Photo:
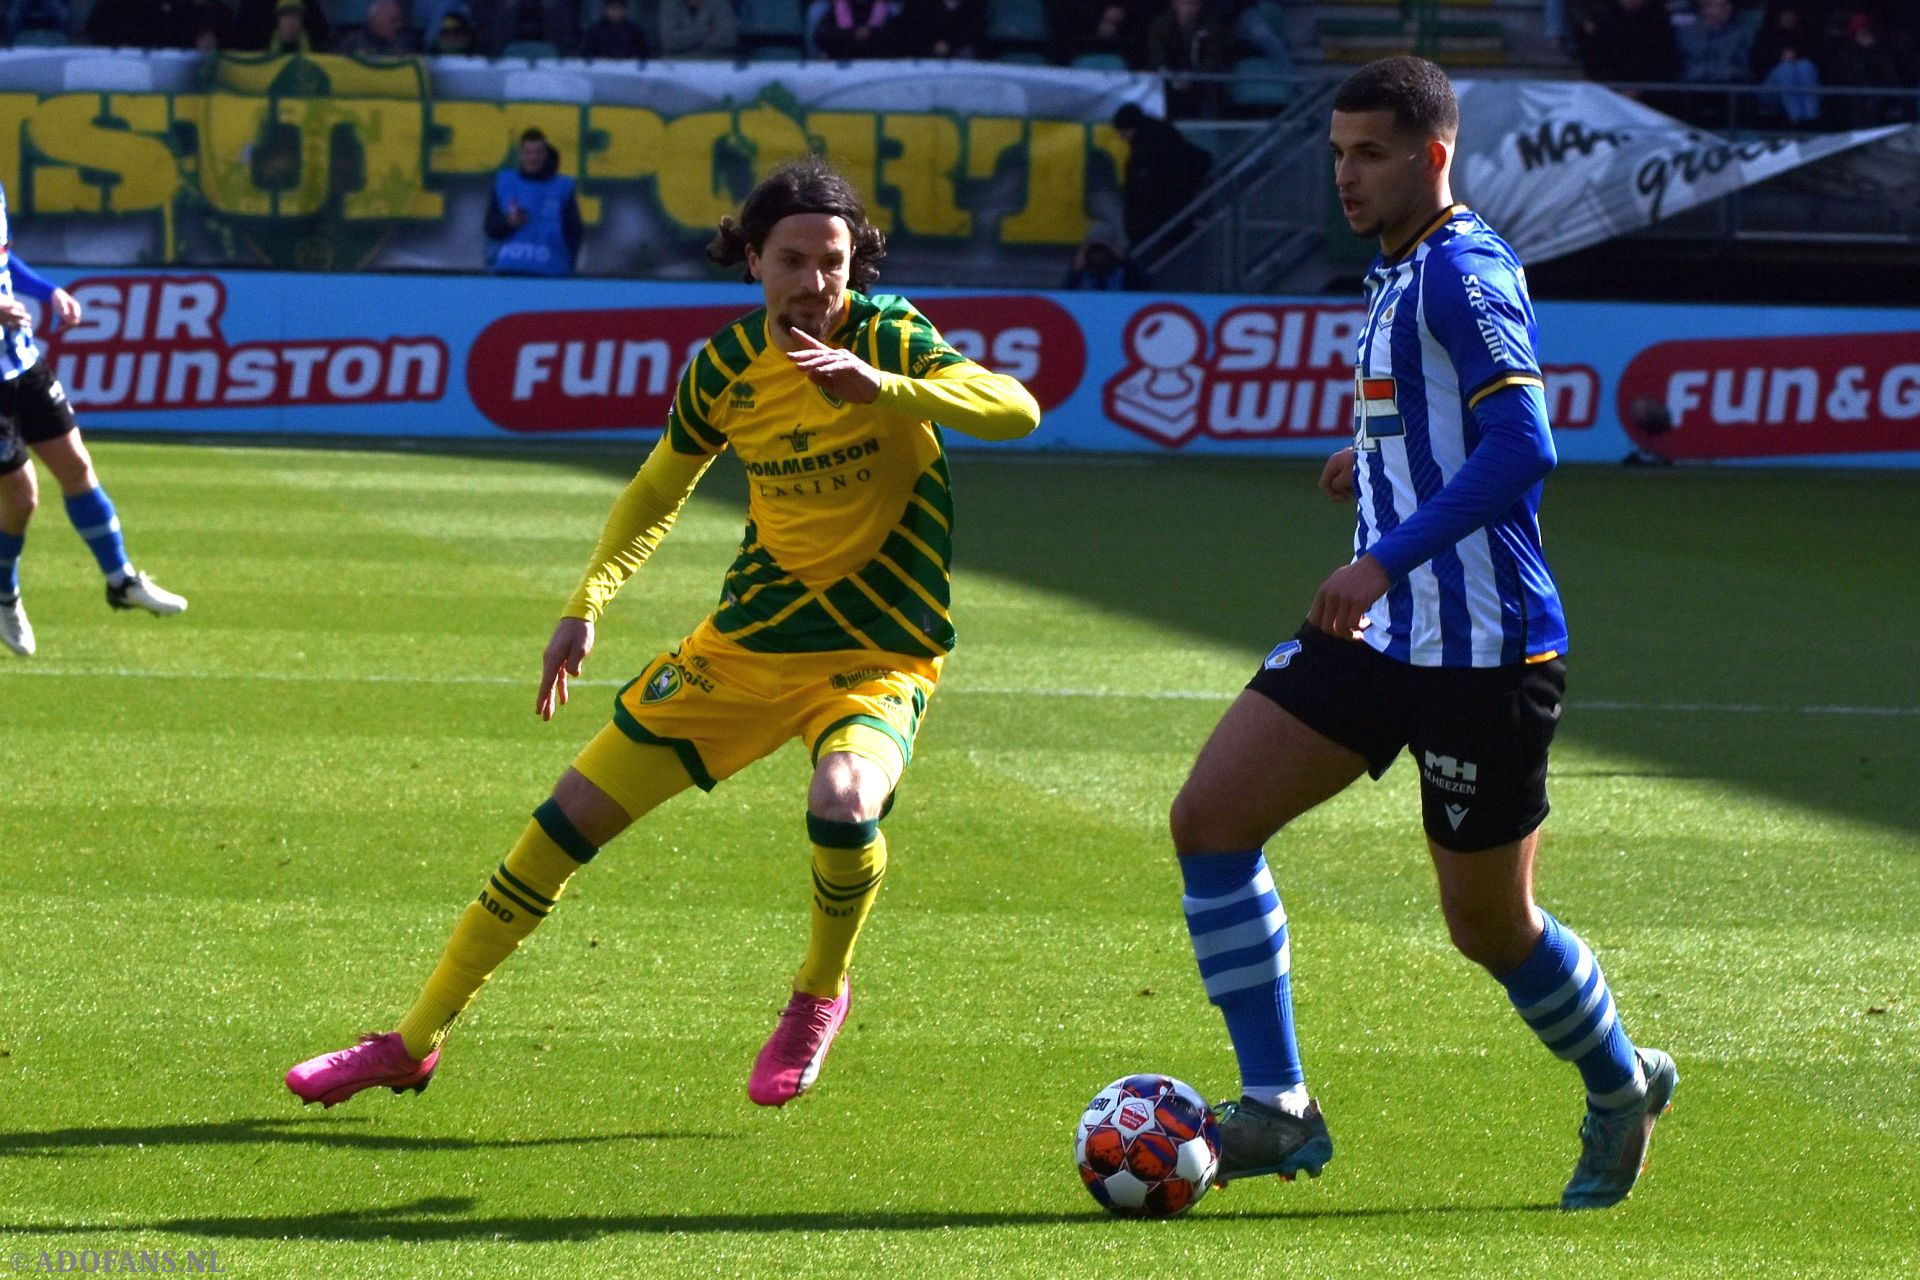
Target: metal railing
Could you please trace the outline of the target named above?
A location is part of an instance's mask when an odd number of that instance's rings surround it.
[[[1300,80],[1293,102],[1264,125],[1247,144],[1217,165],[1205,185],[1186,206],[1131,251],[1154,288],[1257,291],[1270,288],[1321,246],[1325,214],[1324,182],[1318,180],[1324,165],[1326,119],[1337,80]],[[1310,171],[1314,180],[1301,180]]]

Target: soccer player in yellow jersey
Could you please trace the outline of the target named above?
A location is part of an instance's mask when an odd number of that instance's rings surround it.
[[[779,168],[750,193],[738,219],[724,219],[708,255],[722,266],[744,263],[766,304],[715,335],[682,376],[663,437],[615,505],[590,563],[546,649],[536,711],[550,719],[593,647],[595,623],[616,591],[644,562],[713,458],[731,446],[750,476],[749,519],[718,608],[672,651],[658,656],[616,697],[613,720],[585,747],[463,916],[418,999],[393,1031],[294,1066],[286,1083],[302,1100],[333,1105],[370,1086],[423,1090],[437,1067],[443,1036],[491,973],[553,908],[568,878],[632,822],[691,785],[705,790],[797,736],[815,761],[806,804],[813,881],[809,946],[788,1004],[752,1069],[747,1092],[757,1104],[779,1106],[811,1087],[850,1006],[848,971],[856,937],[883,880],[888,848],[879,829],[954,636],[948,610],[951,503],[941,427],[996,441],[1034,431],[1039,407],[1021,384],[965,359],[904,299],[856,293],[874,280],[885,243],[850,184],[823,161],[810,157]]]

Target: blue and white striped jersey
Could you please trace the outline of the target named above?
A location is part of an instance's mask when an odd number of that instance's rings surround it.
[[[11,381],[33,366],[39,360],[39,351],[28,331],[23,328],[0,328],[0,380]],[[0,300],[14,298],[15,292],[11,264],[11,232],[4,188],[0,186]]]
[[[1555,461],[1536,349],[1537,331],[1522,268],[1509,247],[1476,214],[1456,204],[1443,212],[1405,251],[1377,259],[1365,282],[1368,316],[1358,343],[1355,395],[1357,521],[1354,558],[1372,552],[1394,578],[1394,587],[1368,610],[1367,643],[1387,656],[1419,666],[1490,667],[1544,660],[1566,650],[1567,634],[1557,589],[1543,554],[1537,516],[1541,479]]]

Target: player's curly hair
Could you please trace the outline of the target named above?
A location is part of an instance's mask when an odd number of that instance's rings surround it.
[[[744,203],[738,218],[724,217],[706,251],[709,260],[722,267],[744,264],[749,246],[758,255],[775,224],[793,214],[817,213],[841,217],[851,231],[852,247],[849,281],[852,287],[863,291],[879,277],[878,262],[886,255],[885,235],[867,220],[862,200],[850,181],[819,155],[810,155],[781,164],[755,187]]]
[[[1457,99],[1446,73],[1432,61],[1414,56],[1396,56],[1369,63],[1351,74],[1336,93],[1332,110],[1343,112],[1392,111],[1397,127],[1404,131],[1449,138],[1458,134],[1460,115]]]

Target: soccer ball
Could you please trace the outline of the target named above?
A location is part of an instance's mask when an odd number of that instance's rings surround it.
[[[1081,1178],[1095,1200],[1119,1216],[1164,1218],[1180,1215],[1197,1203],[1212,1185],[1218,1162],[1218,1134],[1215,1118],[1201,1096],[1186,1083],[1166,1076],[1145,1074],[1125,1077],[1102,1089],[1088,1104],[1078,1125],[1075,1154]]]

